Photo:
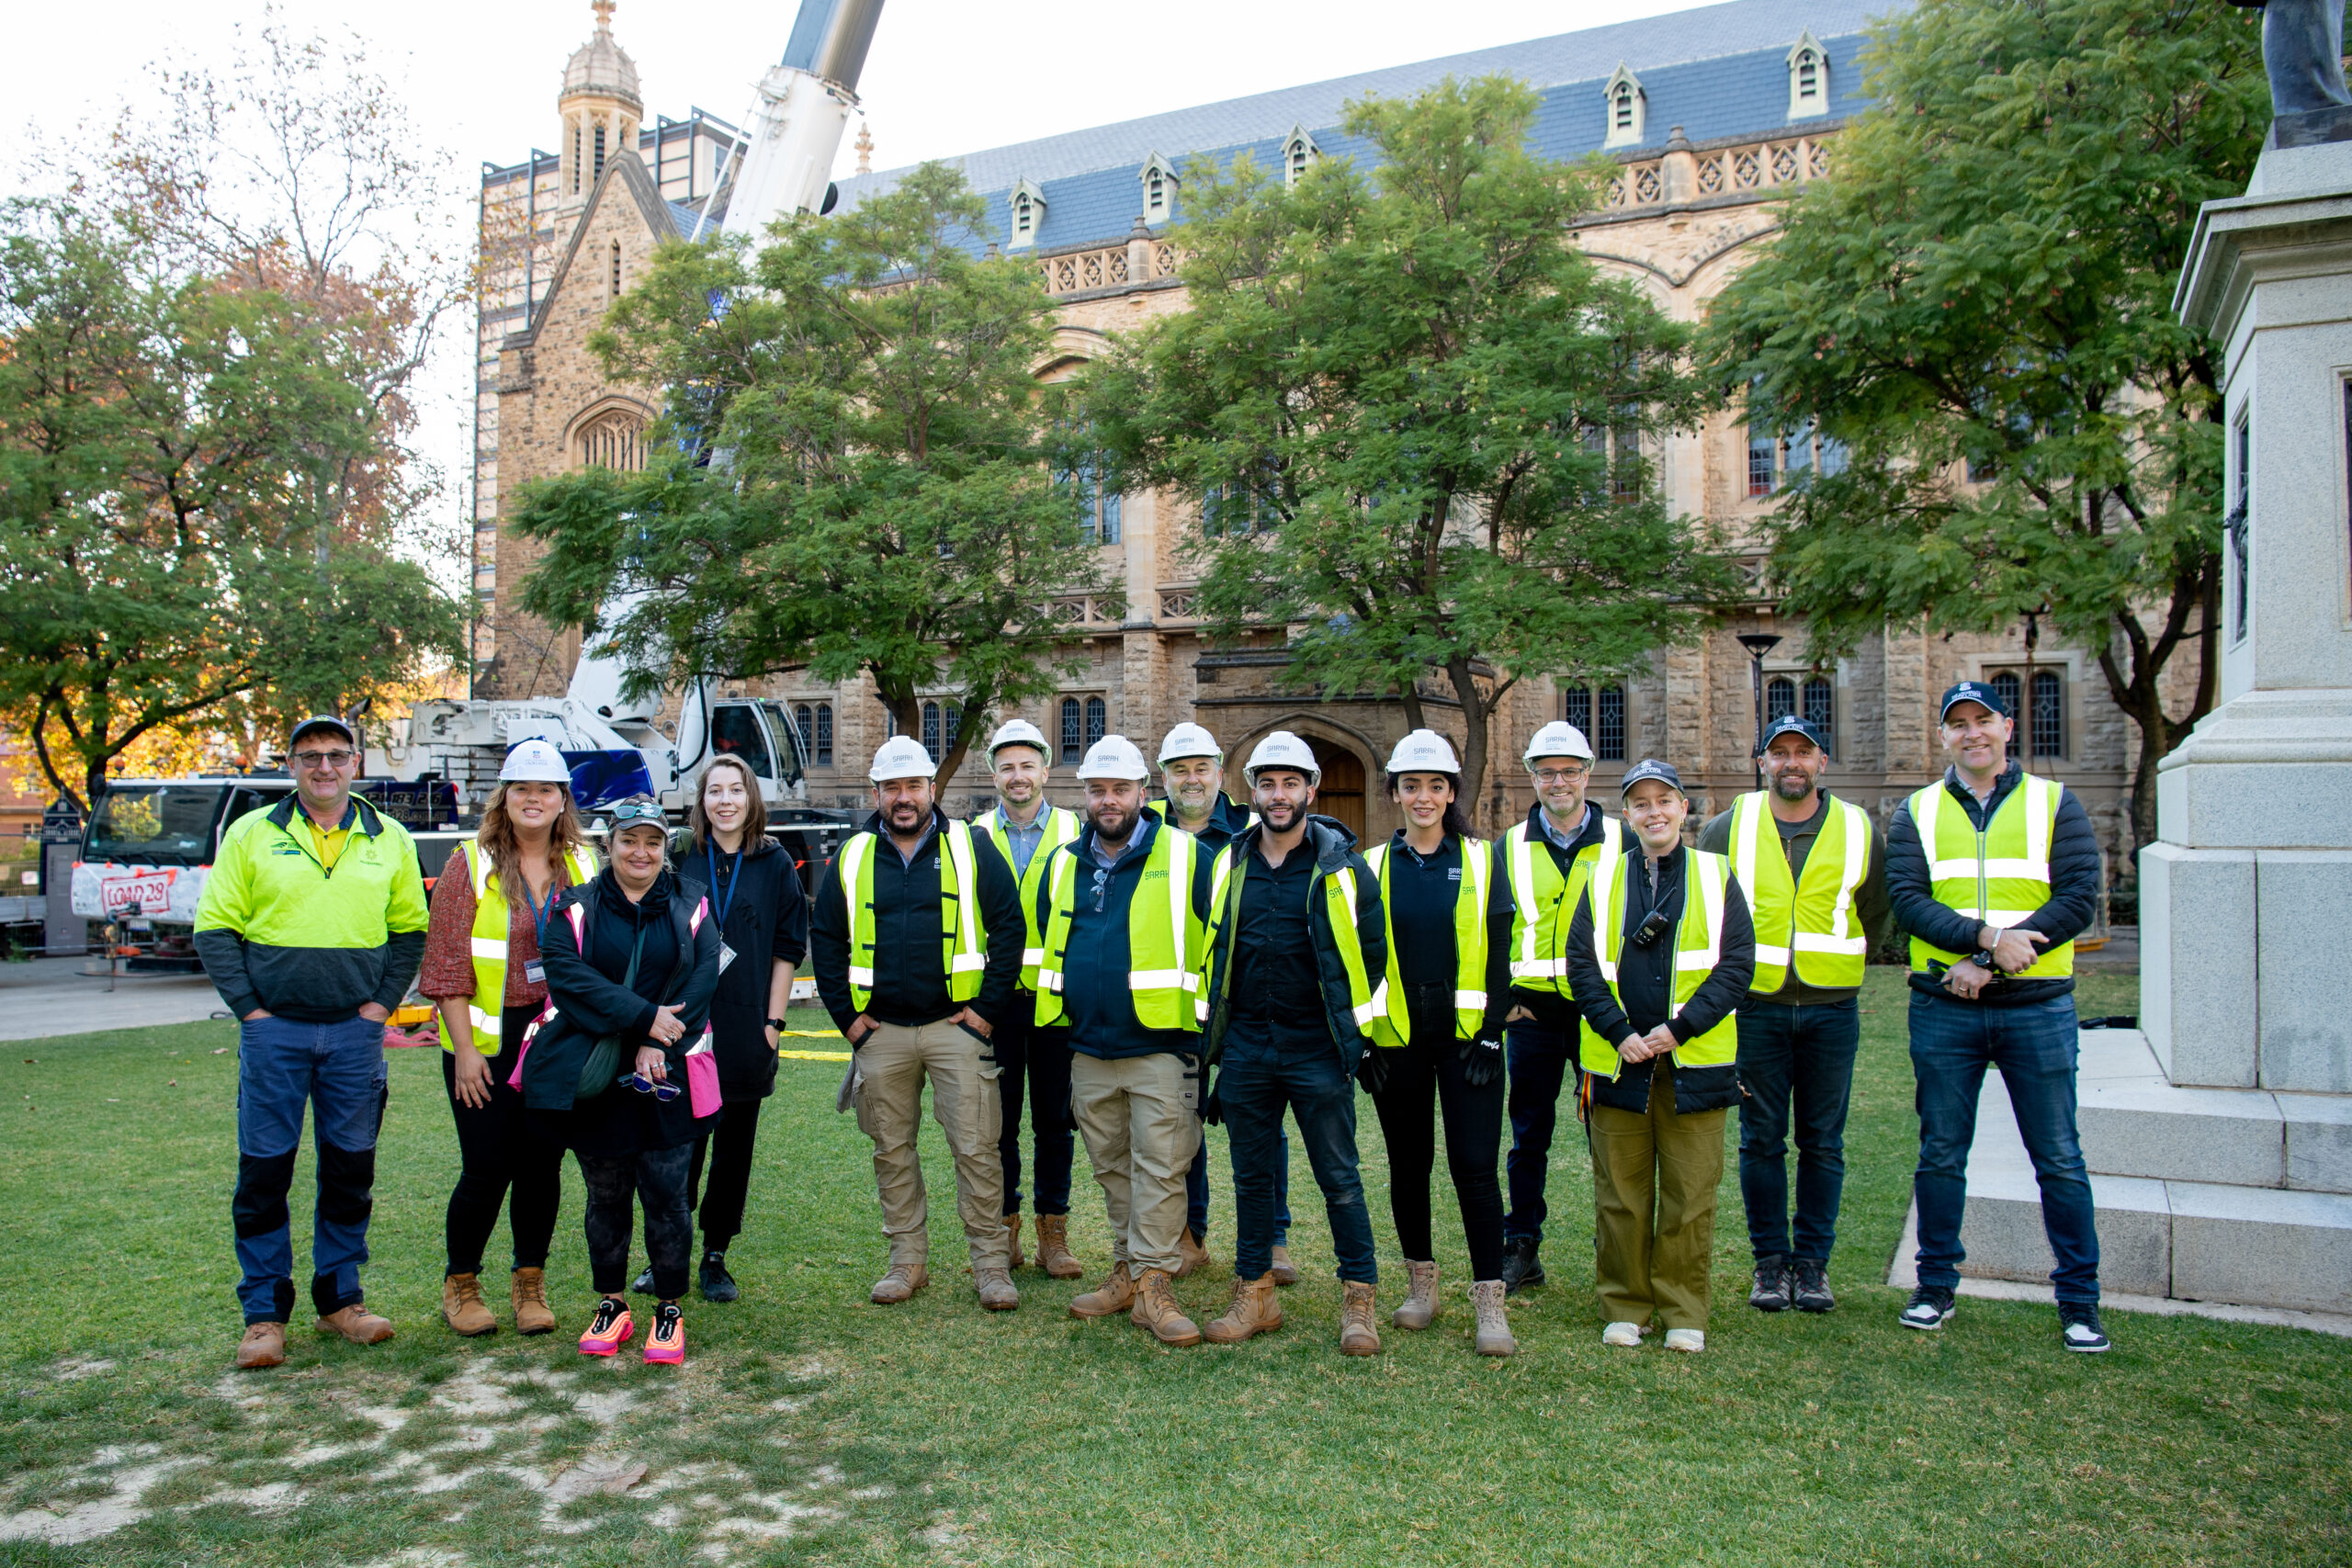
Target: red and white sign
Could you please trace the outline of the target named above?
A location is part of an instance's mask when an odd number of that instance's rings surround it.
[[[106,878],[99,885],[103,908],[107,916],[162,914],[169,912],[171,901],[171,886],[175,874],[172,869],[154,869],[137,874]]]

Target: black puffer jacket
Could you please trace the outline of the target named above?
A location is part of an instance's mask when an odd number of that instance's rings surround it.
[[[1378,881],[1356,849],[1353,832],[1332,818],[1310,815],[1304,847],[1314,855],[1317,874],[1307,882],[1307,914],[1329,1026],[1346,1070],[1352,1074],[1368,1040],[1354,1020],[1347,973],[1332,931],[1324,884],[1343,870],[1353,872],[1357,929],[1368,986],[1376,987],[1386,968],[1385,919]],[[1230,1008],[1228,990],[1233,966],[1233,945],[1238,928],[1239,876],[1228,877],[1226,892],[1228,904],[1210,959],[1210,1015],[1205,1038],[1206,1059],[1213,1064],[1221,1056]],[[1262,830],[1262,823],[1244,829],[1219,852],[1239,865],[1248,861]],[[1212,860],[1203,873],[1214,881]]]

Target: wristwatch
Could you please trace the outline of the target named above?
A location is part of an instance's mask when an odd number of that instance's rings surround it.
[[[785,1021],[780,1018],[771,1017],[766,1020],[767,1026],[775,1029],[780,1034],[785,1031]]]

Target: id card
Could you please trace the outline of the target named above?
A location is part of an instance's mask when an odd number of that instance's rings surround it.
[[[738,954],[723,939],[718,951],[718,972],[722,975]]]
[[[536,959],[526,961],[525,967],[525,977],[527,983],[534,985],[545,985],[546,974],[543,961]]]

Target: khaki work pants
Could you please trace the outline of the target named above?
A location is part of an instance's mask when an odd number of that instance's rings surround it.
[[[1112,1061],[1075,1053],[1071,1062],[1071,1102],[1073,1116],[1104,1193],[1114,1244],[1114,1264],[1125,1263],[1133,1279],[1154,1268],[1173,1273],[1181,1265],[1180,1244],[1185,1223],[1187,1175],[1202,1144],[1197,1115],[1198,1080],[1183,1057],[1165,1051]]]
[[[917,1144],[923,1084],[931,1082],[933,1116],[946,1135],[956,1172],[957,1203],[975,1270],[1010,1267],[1009,1232],[1002,1213],[1002,1174],[997,1152],[1001,1119],[997,1065],[985,1043],[953,1022],[941,1021],[912,1028],[881,1023],[857,1049],[858,1086],[855,1098],[858,1125],[875,1142],[874,1165],[892,1266],[927,1263],[927,1199]]]
[[[1661,1056],[1654,1065],[1648,1110],[1636,1113],[1595,1102],[1590,1109],[1591,1152],[1596,1198],[1597,1273],[1600,1300],[1606,1320],[1647,1325],[1655,1314],[1668,1328],[1705,1328],[1711,1303],[1710,1265],[1718,1189],[1724,1168],[1724,1110],[1677,1115],[1670,1061]]]

